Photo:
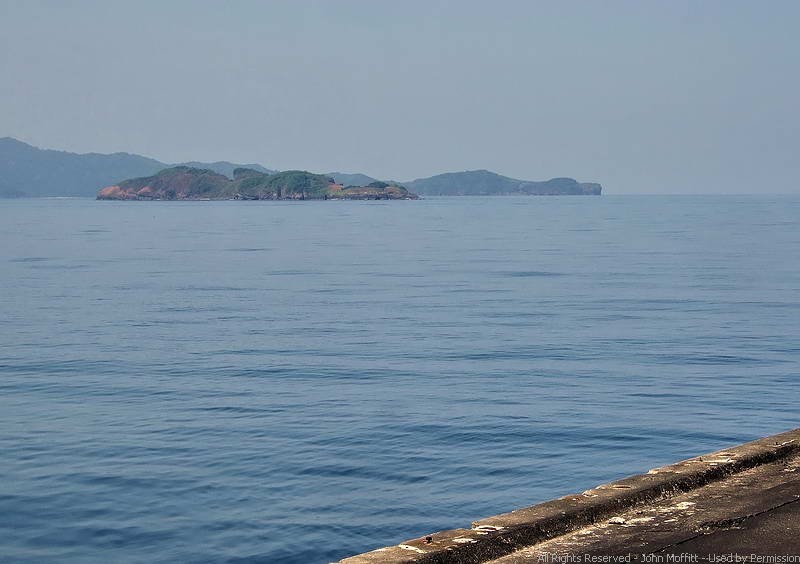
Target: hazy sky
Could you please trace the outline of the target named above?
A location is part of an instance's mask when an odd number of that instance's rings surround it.
[[[378,177],[406,180],[447,171],[484,168],[527,180],[563,176],[602,183],[608,193],[800,192],[800,1],[794,1],[515,1],[351,0],[305,1],[68,1],[0,0],[0,136],[12,136],[38,146],[81,152],[133,151],[166,161],[227,160],[317,171],[364,172]]]

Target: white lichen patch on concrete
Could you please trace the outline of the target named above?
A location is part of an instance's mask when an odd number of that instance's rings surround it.
[[[399,544],[398,547],[402,549],[407,550],[413,551],[421,554],[425,554],[427,552],[419,548],[404,544]]]
[[[498,531],[503,529],[505,527],[498,526],[484,525],[481,525],[473,527],[473,530],[483,532],[493,532]]]
[[[683,510],[691,508],[691,507],[696,505],[696,503],[694,502],[683,501],[676,504],[671,507],[673,508]]]
[[[635,517],[637,518],[632,518],[627,521],[627,523],[633,525],[650,522],[654,520],[654,517]]]
[[[694,502],[683,501],[672,505],[659,507],[654,508],[654,511],[659,514],[669,513],[673,513],[679,511],[686,511],[696,505]]]
[[[464,537],[457,537],[451,540],[454,540],[452,541],[460,544],[475,543],[478,541],[475,539]]]

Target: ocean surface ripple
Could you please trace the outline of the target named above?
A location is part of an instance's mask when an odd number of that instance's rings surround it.
[[[621,197],[596,198],[434,198],[411,202],[98,202],[87,200],[0,200],[0,555],[3,562],[209,562],[322,563],[572,492],[666,463],[798,426],[800,317],[800,197]]]

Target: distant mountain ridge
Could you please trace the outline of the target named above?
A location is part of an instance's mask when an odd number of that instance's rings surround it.
[[[462,196],[467,195],[600,195],[602,190],[601,184],[595,183],[580,183],[571,178],[555,178],[545,181],[528,181],[511,178],[486,170],[468,171],[446,173],[402,183],[417,194],[428,195]]]
[[[53,150],[40,149],[9,137],[0,138],[0,196],[8,197],[21,196],[91,196],[100,188],[112,181],[148,174],[152,174],[165,167],[163,163],[146,157],[126,153],[100,154],[95,153],[79,154]]]
[[[0,138],[0,197],[95,197],[99,189],[119,184],[127,179],[153,176],[160,171],[176,166],[210,170],[231,179],[235,176],[236,169],[249,169],[266,175],[278,172],[257,164],[239,164],[223,161],[209,163],[191,162],[174,165],[139,155],[127,153],[100,154],[96,153],[82,154],[38,148],[10,137]],[[582,183],[570,178],[555,178],[545,181],[530,181],[514,179],[486,170],[451,172],[400,183],[413,192],[423,195],[600,195],[603,187],[596,183]],[[343,186],[369,186],[378,180],[365,174],[332,172],[325,175]]]
[[[0,138],[0,197],[95,197],[98,191],[102,188],[130,178],[149,176],[174,165],[143,156],[127,153],[100,154],[95,152],[82,154],[38,148],[10,137]],[[235,168],[248,168],[267,173],[276,172],[257,164],[243,165],[222,161],[212,163],[186,162],[187,166],[211,170],[232,178]]]

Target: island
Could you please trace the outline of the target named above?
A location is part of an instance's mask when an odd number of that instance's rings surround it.
[[[97,195],[97,200],[409,200],[418,199],[418,196],[399,184],[376,181],[363,186],[346,186],[337,183],[329,176],[295,170],[273,173],[247,168],[235,168],[232,179],[213,170],[186,166],[176,166],[162,170],[154,175],[129,179],[101,189]]]
[[[512,195],[557,196],[601,196],[602,186],[597,182],[579,182],[572,178],[560,177],[542,181],[521,180],[505,176],[486,170],[467,171],[446,173],[426,178],[403,183],[418,194],[436,196],[489,196]]]

